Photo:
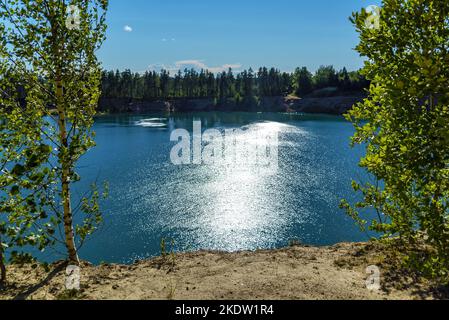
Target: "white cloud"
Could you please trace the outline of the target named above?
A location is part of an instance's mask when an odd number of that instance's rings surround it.
[[[131,26],[127,25],[125,25],[123,29],[124,31],[129,33],[133,31],[133,28]]]
[[[172,65],[158,64],[152,64],[150,65],[149,65],[147,70],[152,71],[160,72],[161,70],[165,70],[169,72],[171,76],[177,74],[180,69],[179,69]]]
[[[239,70],[242,66],[243,65],[237,63],[235,64],[226,64],[219,66],[209,66],[205,64],[202,60],[183,60],[175,62],[175,66],[170,68],[173,69],[177,72],[178,70],[182,70],[186,68],[203,69],[213,73],[219,73],[225,71],[226,71],[230,68],[234,70]]]
[[[158,71],[165,70],[169,72],[173,75],[187,68],[187,69],[206,70],[213,73],[218,73],[226,71],[230,68],[234,71],[239,71],[242,67],[242,65],[237,63],[235,64],[225,64],[220,66],[216,66],[212,67],[207,65],[201,60],[180,60],[182,61],[177,61],[173,64],[175,65],[155,64],[149,65],[148,69],[152,71]]]

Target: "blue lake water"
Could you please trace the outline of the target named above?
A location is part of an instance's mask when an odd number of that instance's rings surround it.
[[[367,181],[367,175],[356,165],[363,154],[363,148],[350,149],[349,139],[355,129],[341,117],[320,115],[253,113],[186,113],[188,114],[115,115],[98,117],[95,124],[97,146],[81,159],[79,171],[83,179],[76,187],[75,195],[86,191],[91,182],[107,180],[110,186],[109,197],[102,202],[105,222],[101,228],[80,251],[81,258],[96,263],[100,261],[126,263],[160,254],[161,238],[174,239],[176,250],[214,249],[231,251],[283,247],[293,240],[312,245],[327,245],[345,241],[362,241],[368,239],[368,235],[361,232],[339,207],[340,200],[344,198],[354,201],[356,197],[351,188],[351,180]],[[196,165],[175,166],[170,162],[170,151],[176,143],[170,141],[170,134],[175,129],[182,128],[191,131],[193,120],[202,121],[203,129],[214,128],[221,130],[236,128],[247,130],[260,126],[278,131],[280,144],[278,152],[279,166],[276,174],[264,175],[255,171],[225,170],[218,166]],[[139,119],[166,118],[167,127],[151,127],[139,125]],[[49,259],[55,258],[50,250],[43,256]]]

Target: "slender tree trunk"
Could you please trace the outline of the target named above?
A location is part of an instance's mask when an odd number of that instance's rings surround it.
[[[79,265],[79,260],[75,243],[74,235],[73,222],[72,210],[71,203],[70,180],[70,173],[69,175],[70,170],[66,164],[62,164],[62,194],[64,218],[64,224],[65,242],[68,254],[70,264],[74,264]]]
[[[2,262],[1,260],[0,265],[0,288],[4,286],[6,283],[6,268],[3,260]],[[2,258],[2,254],[0,252],[0,258]]]
[[[70,179],[70,174],[71,168],[70,161],[66,153],[68,148],[67,125],[65,114],[63,98],[63,86],[59,76],[57,74],[56,89],[57,106],[59,121],[59,131],[61,147],[65,150],[61,150],[59,154],[59,158],[62,168],[62,174],[61,178],[62,188],[63,216],[65,238],[65,242],[68,253],[69,263],[79,265],[79,260],[74,239],[73,220],[71,202]]]
[[[55,73],[55,89],[56,107],[58,114],[59,140],[60,148],[58,156],[61,167],[61,194],[63,206],[63,217],[65,240],[69,263],[79,265],[79,260],[75,243],[74,235],[72,210],[71,203],[70,180],[70,175],[72,167],[72,162],[68,153],[68,139],[66,113],[62,76],[64,59],[63,55],[64,51],[64,38],[58,33],[59,27],[54,12],[50,17],[52,28],[52,39],[51,37],[54,58],[56,62]]]
[[[1,238],[0,241],[0,287],[4,286],[4,285],[6,282],[6,269],[4,261],[4,257],[3,248],[1,245]]]

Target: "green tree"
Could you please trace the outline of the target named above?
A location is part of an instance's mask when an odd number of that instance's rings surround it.
[[[297,68],[293,74],[282,72],[274,68],[261,67],[256,74],[247,70],[234,74],[232,69],[215,74],[205,70],[186,69],[171,75],[165,70],[146,72],[142,75],[126,70],[122,72],[102,72],[102,97],[109,98],[145,99],[150,100],[178,98],[212,98],[218,103],[227,103],[231,101],[237,101],[241,106],[256,105],[259,97],[287,95],[294,92],[298,95],[304,95],[312,92],[314,87],[312,74],[305,68]],[[336,86],[343,90],[361,91],[368,87],[368,82],[357,72],[346,72],[346,68],[336,74],[333,67],[322,67],[318,73],[316,79],[321,87]],[[241,103],[245,99],[247,103]]]
[[[6,251],[10,249],[18,249],[27,246],[35,246],[42,250],[53,242],[51,238],[54,232],[54,226],[46,221],[46,208],[50,203],[47,196],[47,191],[54,180],[55,172],[45,165],[49,160],[51,149],[44,142],[40,126],[35,125],[40,122],[43,114],[42,110],[36,109],[34,103],[25,103],[18,87],[22,86],[27,89],[27,98],[33,98],[33,102],[39,101],[41,95],[40,90],[34,90],[26,85],[20,75],[12,71],[4,60],[0,58],[0,156],[0,279],[0,287],[6,280]],[[0,43],[0,57],[4,57],[4,38]],[[10,253],[14,257],[18,254],[14,251]],[[0,25],[0,32],[5,28]]]
[[[262,96],[266,96],[270,95],[270,85],[268,77],[268,69],[265,67],[261,68],[260,68],[257,75],[258,79],[258,87],[259,95]]]
[[[164,70],[161,71],[160,81],[160,85],[162,98],[166,98],[165,99],[169,97],[169,91],[170,85],[169,81],[170,79],[168,71]]]
[[[296,95],[299,96],[305,95],[312,92],[313,90],[313,75],[308,71],[306,67],[302,67],[304,68],[297,68],[294,73],[293,78],[294,83],[293,87]]]
[[[384,233],[386,237],[399,235],[406,246],[407,259],[429,275],[448,281],[449,260],[449,85],[449,27],[447,22],[449,18],[449,2],[445,0],[384,0],[379,21],[377,14],[364,11],[354,14],[352,19],[360,35],[360,43],[356,49],[367,58],[362,72],[371,82],[369,97],[350,111],[347,117],[355,125],[356,131],[352,143],[366,144],[366,155],[359,164],[368,170],[380,183],[374,185],[353,183],[355,190],[363,192],[363,200],[353,208],[345,200],[342,205],[364,227],[367,223],[372,230]],[[364,208],[375,208],[379,214],[379,219],[369,223],[363,219]],[[417,243],[424,242],[430,249],[424,256],[413,253]]]
[[[281,94],[283,95],[287,95],[291,93],[293,89],[292,81],[292,77],[289,73],[285,72],[283,72],[281,76]]]
[[[45,208],[54,211],[51,220],[62,225],[64,232],[64,242],[70,263],[78,264],[77,242],[83,242],[101,220],[101,216],[98,207],[98,191],[94,191],[91,199],[83,198],[80,205],[86,215],[81,224],[75,226],[73,219],[73,199],[71,191],[72,184],[81,179],[75,170],[78,159],[90,148],[94,146],[92,126],[100,93],[101,69],[95,53],[103,42],[106,28],[105,15],[108,4],[108,0],[36,0],[0,0],[0,18],[2,29],[2,63],[19,79],[23,79],[25,96],[21,105],[13,96],[7,104],[23,123],[28,115],[25,110],[32,110],[41,117],[35,117],[32,126],[36,127],[34,139],[42,142],[43,148],[50,152],[48,164],[57,178],[48,187],[46,200],[52,203]],[[13,126],[13,134],[22,135],[22,128]],[[55,110],[56,116],[51,115],[49,105]],[[33,151],[31,147],[25,144],[24,148]]]
[[[333,66],[320,66],[318,70],[316,72],[314,76],[314,86],[318,89],[322,89],[328,87],[333,87],[338,85],[338,77],[335,70]]]
[[[351,89],[351,81],[349,75],[346,68],[344,67],[339,73],[338,77],[339,85],[340,90],[346,91],[350,89]]]

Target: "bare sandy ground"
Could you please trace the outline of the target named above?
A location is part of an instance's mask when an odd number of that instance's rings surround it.
[[[130,265],[109,265],[93,266],[87,263],[83,263],[81,274],[81,292],[75,293],[65,291],[65,265],[61,263],[52,264],[47,270],[39,264],[8,267],[8,285],[0,293],[0,299],[31,299],[35,300],[72,299],[115,300],[190,299],[230,299],[257,300],[262,299],[275,300],[290,299],[334,300],[361,299],[379,300],[390,299],[428,299],[439,298],[438,294],[428,286],[392,275],[390,270],[381,276],[382,289],[378,291],[369,291],[366,286],[366,267],[377,262],[382,270],[385,258],[379,250],[367,249],[368,244],[340,244],[332,247],[316,247],[298,246],[277,250],[232,253],[216,252],[205,252],[185,253],[143,261]]]

